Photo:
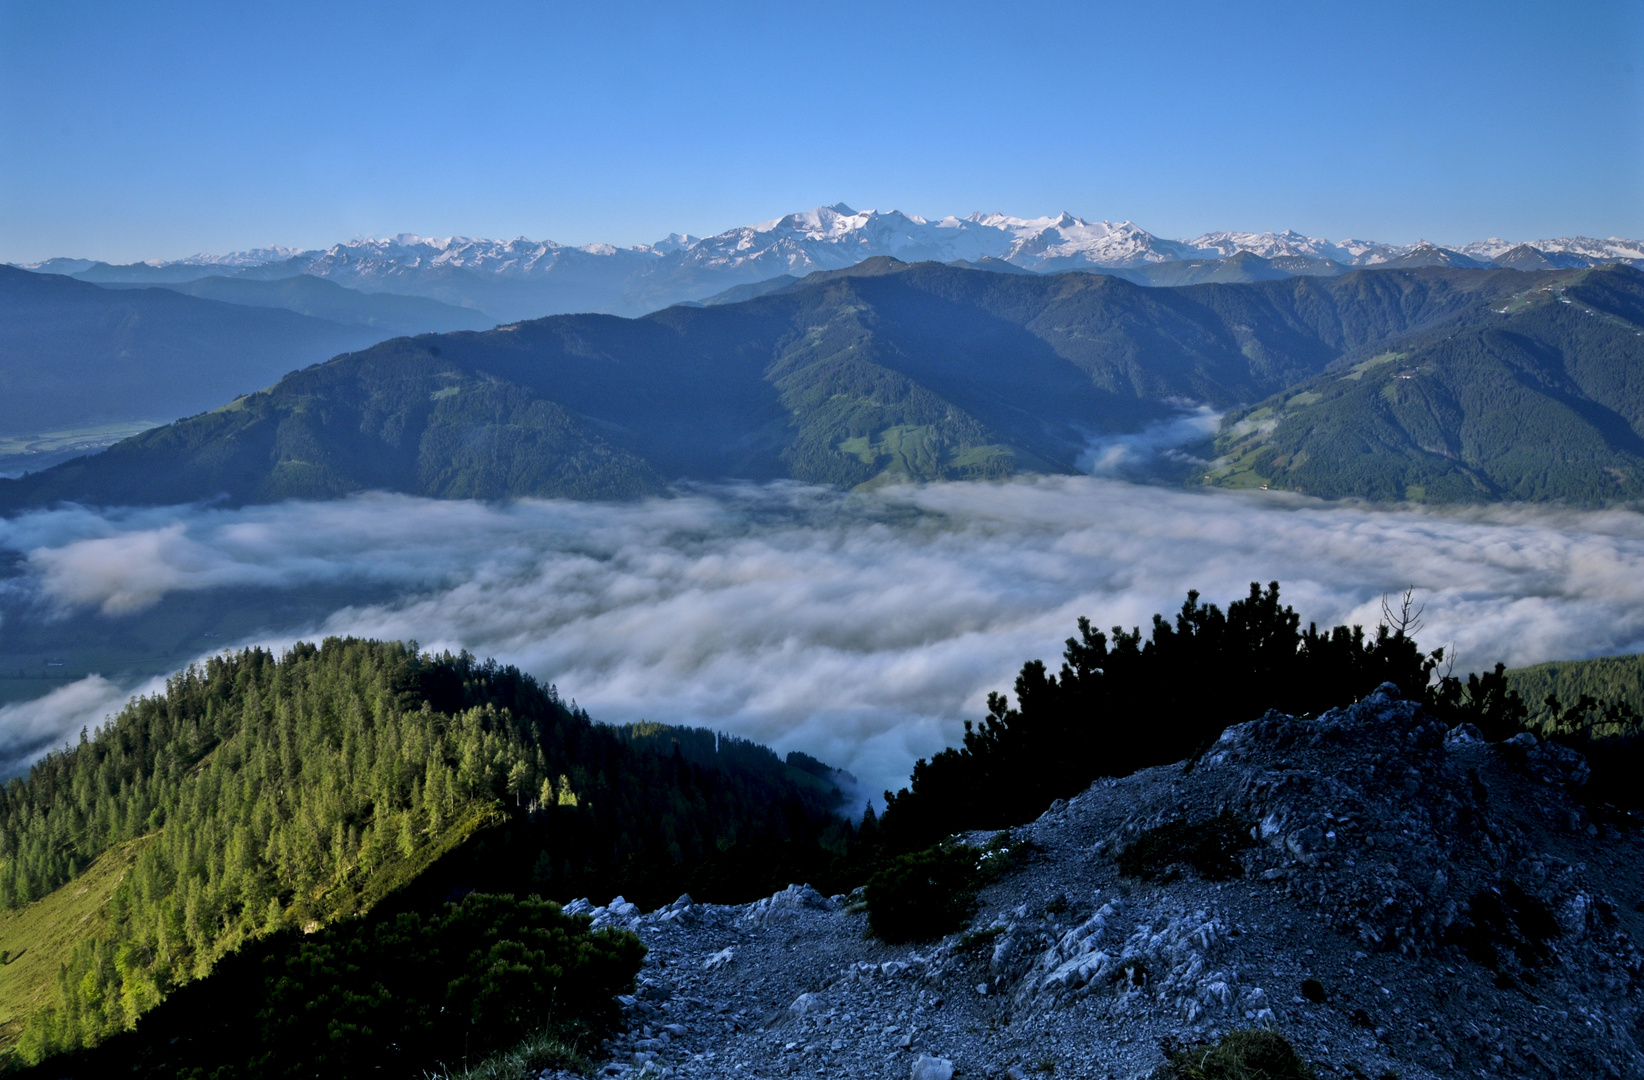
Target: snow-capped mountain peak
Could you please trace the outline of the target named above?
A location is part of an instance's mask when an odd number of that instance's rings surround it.
[[[1266,258],[1297,257],[1326,260],[1349,266],[1373,265],[1408,251],[1410,247],[1347,239],[1339,242],[1307,236],[1294,230],[1279,232],[1212,232],[1183,242],[1202,253],[1199,257],[1224,258],[1245,251]]]
[[[1578,236],[1528,241],[1528,246],[1544,253],[1578,256],[1591,261],[1623,260],[1636,262],[1644,259],[1644,240],[1631,240],[1613,236],[1607,239],[1598,239]],[[1492,237],[1487,240],[1468,244],[1455,249],[1476,258],[1490,260],[1523,244]]]
[[[304,254],[304,250],[282,245],[272,245],[219,255],[200,253],[174,262],[185,264],[234,268],[254,266],[283,261]],[[152,261],[148,264],[159,266],[168,264],[161,261]]]
[[[699,242],[701,238],[689,234],[675,233],[670,233],[667,237],[645,246],[651,251],[661,255],[665,255],[687,249]]]
[[[1025,219],[996,211],[930,218],[897,210],[860,210],[839,202],[702,237],[674,232],[658,242],[625,248],[598,242],[575,247],[519,236],[505,242],[464,236],[428,237],[413,233],[358,238],[315,251],[275,246],[149,264],[151,268],[198,266],[203,274],[248,272],[270,265],[269,274],[306,273],[369,291],[407,292],[457,300],[510,319],[568,310],[638,313],[683,300],[704,299],[733,285],[850,266],[873,256],[946,262],[998,259],[1031,271],[1134,270],[1172,261],[1228,259],[1244,251],[1265,259],[1298,258],[1315,261],[1315,266],[1283,268],[1279,271],[1322,272],[1320,266],[1500,265],[1528,269],[1577,267],[1620,259],[1644,267],[1644,239],[1567,237],[1524,244],[1495,237],[1455,248],[1309,236],[1296,230],[1207,232],[1193,239],[1165,239],[1128,220],[1088,220],[1067,212]],[[97,265],[90,260],[59,258],[32,266],[52,273],[82,274]],[[539,294],[559,297],[551,301],[528,299]]]
[[[654,243],[625,248],[599,242],[570,248],[550,240],[534,241],[522,235],[503,242],[463,236],[431,237],[405,232],[384,238],[365,237],[311,251],[276,245],[219,255],[200,254],[179,260],[153,262],[151,266],[188,265],[236,269],[307,259],[307,273],[332,276],[432,267],[516,274],[548,269],[570,251],[598,258],[670,260],[729,269],[753,265],[792,272],[841,267],[875,255],[947,261],[993,257],[1030,269],[1121,268],[1180,259],[1226,258],[1244,251],[1266,258],[1306,257],[1354,267],[1381,265],[1436,246],[1425,240],[1399,245],[1352,239],[1333,241],[1290,230],[1257,232],[1221,231],[1175,241],[1158,237],[1130,221],[1087,220],[1064,211],[1054,216],[1022,218],[996,211],[930,218],[898,211],[858,210],[843,201],[702,237],[675,232]],[[1591,261],[1644,261],[1644,241],[1618,238],[1567,237],[1528,243],[1539,252]],[[1485,263],[1524,244],[1493,237],[1448,249]]]

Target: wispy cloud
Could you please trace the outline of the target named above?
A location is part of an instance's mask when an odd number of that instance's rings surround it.
[[[118,712],[133,694],[152,694],[163,688],[163,679],[132,687],[124,687],[97,674],[62,686],[39,698],[0,707],[0,776],[8,776],[24,770],[30,762],[85,728],[94,728],[110,715]]]
[[[1634,513],[1495,508],[1450,513],[1349,508],[1275,494],[1184,491],[1085,477],[898,488],[850,495],[789,484],[701,489],[627,506],[531,501],[499,506],[383,495],[232,510],[187,508],[120,512],[50,511],[0,523],[0,545],[25,554],[24,586],[55,607],[128,619],[169,593],[246,586],[285,590],[358,581],[393,589],[394,601],[338,610],[315,626],[268,627],[269,644],[330,632],[416,639],[428,648],[464,648],[523,666],[607,721],[646,719],[711,726],[813,754],[856,772],[874,791],[904,781],[914,759],[958,740],[963,719],[981,716],[987,691],[1006,688],[1024,659],[1056,657],[1080,614],[1104,626],[1145,624],[1153,612],[1175,610],[1190,587],[1221,603],[1274,578],[1306,620],[1375,624],[1382,594],[1414,584],[1427,606],[1423,645],[1450,645],[1464,668],[1644,649],[1644,517]],[[82,712],[42,705],[31,713],[0,711],[0,729],[76,731],[103,703]]]
[[[1146,424],[1139,432],[1093,435],[1076,463],[1081,470],[1092,475],[1119,479],[1140,480],[1160,475],[1185,475],[1187,470],[1206,467],[1210,462],[1194,455],[1189,449],[1200,443],[1206,451],[1224,415],[1207,405],[1183,403],[1176,416]]]

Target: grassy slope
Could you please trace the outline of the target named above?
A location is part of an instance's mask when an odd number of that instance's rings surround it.
[[[151,836],[119,846],[102,854],[77,878],[22,910],[0,913],[0,949],[8,952],[11,958],[0,970],[0,1053],[16,1042],[28,1013],[50,1000],[60,966],[67,960],[76,942],[91,936],[107,936],[109,924],[108,903],[134,862],[141,847],[155,838]],[[309,899],[310,909],[324,913],[322,922],[362,913],[411,882],[441,858],[457,849],[478,831],[499,819],[494,811],[477,807],[419,846],[409,857],[395,857],[365,877],[356,877],[313,894]],[[224,941],[216,957],[239,945],[239,940]]]
[[[108,901],[135,861],[138,851],[151,838],[143,838],[107,851],[74,880],[44,898],[20,910],[0,914],[0,950],[5,950],[11,959],[0,969],[0,1048],[15,1043],[28,1012],[47,1000],[61,964],[66,961],[75,943],[85,937],[105,934],[108,924]]]
[[[96,452],[157,425],[155,421],[139,420],[109,424],[98,424],[68,430],[0,436],[0,475],[19,475],[25,472],[37,471],[77,457]]]
[[[1458,322],[1360,353],[1355,362],[1290,388],[1231,420],[1217,441],[1221,462],[1209,482],[1236,488],[1266,485],[1330,497],[1354,496],[1386,501],[1473,502],[1506,499],[1598,504],[1644,497],[1644,274],[1625,268],[1568,273],[1507,298],[1480,304]]]

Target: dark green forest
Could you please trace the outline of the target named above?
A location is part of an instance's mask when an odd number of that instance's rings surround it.
[[[1558,661],[1508,671],[1509,684],[1530,706],[1533,719],[1537,721],[1550,720],[1552,710],[1543,704],[1549,696],[1563,702],[1574,703],[1586,696],[1596,701],[1625,704],[1637,712],[1644,713],[1644,653],[1576,661]]]
[[[0,792],[0,904],[13,909],[46,896],[87,871],[102,854],[129,846],[135,859],[111,898],[106,932],[80,939],[56,984],[55,999],[31,1012],[19,1046],[27,1059],[100,1039],[120,1029],[248,940],[289,927],[311,929],[370,908],[393,893],[401,906],[491,883],[549,895],[677,885],[676,866],[742,839],[816,837],[830,824],[839,793],[827,780],[751,744],[719,739],[716,752],[685,732],[677,742],[666,729],[622,730],[596,725],[520,672],[460,655],[425,656],[402,644],[331,639],[277,656],[258,649],[222,656],[173,677],[164,694],[139,700],[76,747],[48,756]]]
[[[297,368],[382,340],[382,331],[269,307],[249,307],[157,288],[111,290],[63,276],[0,267],[0,434],[34,434],[122,421],[167,422],[257,391]]]

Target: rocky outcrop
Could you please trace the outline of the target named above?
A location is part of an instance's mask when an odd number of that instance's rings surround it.
[[[1356,705],[1307,719],[1274,714],[1228,730],[1199,760],[1102,782],[1010,833],[1036,853],[986,890],[969,931],[911,950],[872,941],[855,906],[798,885],[751,905],[724,907],[679,902],[645,915],[616,900],[595,917],[634,928],[652,949],[630,1009],[631,1032],[605,1048],[604,1072],[714,1077],[814,1074],[855,1077],[1026,1076],[1052,1066],[1056,1077],[1144,1077],[1160,1063],[1159,1039],[1211,1039],[1232,1028],[1269,1024],[1286,1034],[1325,1077],[1644,1076],[1639,1040],[1644,961],[1634,943],[1644,921],[1644,841],[1632,817],[1588,808],[1577,798],[1588,771],[1579,755],[1524,735],[1493,746],[1467,727],[1448,730],[1386,687]],[[1204,837],[1220,845],[1206,862]]]

